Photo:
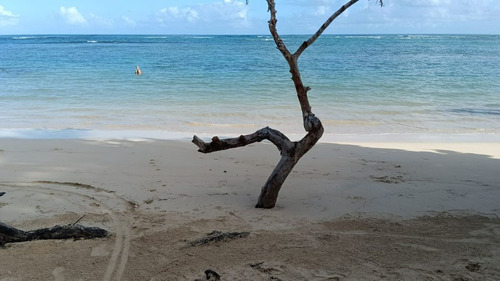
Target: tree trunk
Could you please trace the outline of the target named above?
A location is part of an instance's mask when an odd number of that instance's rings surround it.
[[[298,59],[305,49],[311,45],[335,19],[358,0],[350,0],[327,19],[314,35],[302,43],[295,53],[290,52],[278,34],[276,26],[277,20],[274,0],[267,0],[269,13],[270,13],[269,29],[277,47],[288,63],[301,109],[303,121],[303,126],[307,134],[303,139],[297,142],[291,142],[285,135],[278,131],[267,127],[260,130],[252,134],[235,138],[222,140],[217,137],[213,137],[211,143],[206,143],[195,135],[193,141],[199,148],[200,152],[206,153],[244,146],[249,144],[267,139],[277,146],[281,154],[281,159],[262,188],[256,208],[273,208],[276,203],[280,189],[288,176],[300,158],[312,148],[322,136],[324,129],[319,119],[313,113],[309,103],[307,94],[310,88],[305,86],[302,81],[298,65]],[[379,1],[381,5],[383,1]]]
[[[301,141],[292,143],[287,150],[281,150],[281,158],[279,162],[272,172],[264,186],[262,188],[256,208],[273,208],[276,203],[280,189],[288,176],[301,157],[314,146],[321,137],[323,133],[323,128],[319,119],[317,117],[314,124],[316,124],[306,136]]]
[[[311,129],[307,135],[301,140],[297,142],[292,142],[283,134],[277,130],[272,129],[268,127],[261,129],[250,135],[243,135],[237,138],[223,139],[222,140],[217,137],[213,137],[211,143],[206,143],[195,135],[192,142],[199,147],[199,152],[206,153],[245,146],[252,143],[259,142],[265,139],[269,140],[277,147],[281,154],[281,159],[262,188],[256,208],[273,208],[276,203],[280,189],[295,165],[304,154],[311,149],[314,145],[321,137],[323,133],[323,126],[318,118],[312,116],[306,123],[311,124]]]

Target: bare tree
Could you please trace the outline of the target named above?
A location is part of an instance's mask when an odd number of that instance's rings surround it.
[[[249,135],[242,135],[236,138],[220,139],[215,135],[208,144],[195,135],[192,142],[198,146],[199,152],[206,153],[245,146],[252,143],[259,142],[266,139],[273,143],[281,153],[281,158],[279,162],[272,172],[262,189],[256,207],[259,208],[272,208],[275,206],[279,192],[284,182],[300,158],[312,148],[323,135],[324,129],[319,118],[312,113],[307,94],[310,88],[304,85],[302,81],[298,65],[298,59],[303,52],[316,40],[335,19],[351,6],[360,0],[351,0],[342,6],[326,20],[324,24],[306,41],[304,41],[294,53],[290,52],[278,33],[276,26],[277,22],[275,4],[275,0],[267,0],[268,6],[268,11],[270,14],[269,29],[278,49],[288,63],[293,81],[301,108],[303,121],[303,126],[307,134],[299,141],[292,142],[283,134],[279,131],[268,127],[263,128]],[[377,1],[382,7],[383,3],[382,0]]]

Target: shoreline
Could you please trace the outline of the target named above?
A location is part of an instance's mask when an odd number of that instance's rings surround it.
[[[6,192],[0,199],[0,221],[22,229],[32,229],[79,221],[82,225],[103,227],[114,234],[109,238],[73,241],[38,241],[10,244],[0,251],[0,259],[5,262],[0,270],[0,276],[9,280],[202,280],[204,269],[216,270],[225,280],[269,280],[272,276],[284,280],[369,280],[375,276],[388,280],[423,279],[430,276],[439,276],[443,279],[497,280],[500,276],[500,237],[499,178],[500,156],[499,143],[407,143],[403,142],[319,143],[301,159],[281,189],[276,208],[268,210],[254,208],[261,187],[279,159],[279,153],[273,145],[265,142],[210,154],[201,154],[190,141],[101,139],[30,139],[0,138],[0,191]],[[249,232],[249,237],[188,248],[187,243],[215,230],[226,232]],[[27,260],[37,260],[32,267],[26,268]]]
[[[191,131],[143,130],[139,129],[121,130],[79,129],[68,128],[66,129],[35,129],[25,128],[23,129],[0,129],[0,139],[72,139],[95,140],[108,140],[112,139],[127,140],[142,140],[177,141],[190,141],[193,135],[209,139],[216,135],[222,138],[229,138],[245,134],[253,133],[255,130],[242,129],[239,133],[235,132],[233,133],[215,129],[207,130]],[[348,134],[334,133],[325,133],[318,143],[430,143],[500,143],[500,134],[496,133],[462,133],[458,134],[448,133],[383,133],[379,134],[365,133]],[[295,133],[283,132],[292,140],[297,140],[303,137],[306,133]]]

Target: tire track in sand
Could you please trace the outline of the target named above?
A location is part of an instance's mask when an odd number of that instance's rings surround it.
[[[84,210],[88,210],[94,213],[97,211],[104,213],[112,219],[115,232],[115,243],[102,280],[107,281],[121,280],[127,265],[130,246],[130,241],[131,237],[130,230],[130,223],[127,218],[130,213],[134,212],[136,204],[111,191],[89,185],[72,182],[40,181],[29,183],[1,183],[2,189],[14,191],[20,190],[43,194],[57,197],[58,199],[67,201],[79,207]],[[93,207],[88,207],[91,202]]]

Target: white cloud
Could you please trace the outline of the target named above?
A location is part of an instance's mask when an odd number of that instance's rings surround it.
[[[493,22],[497,22],[500,17],[500,1],[496,0],[392,0],[384,1],[384,7],[377,6],[375,0],[366,0],[358,3],[345,12],[340,20],[335,22],[337,28],[329,31],[332,32],[348,33],[353,31],[358,32],[379,33],[432,33],[436,32],[449,33],[461,33],[480,32],[491,33],[491,27]],[[337,7],[334,4],[330,13]],[[479,27],[485,26],[484,31]]]
[[[19,21],[19,16],[14,14],[13,12],[6,10],[5,9],[1,4],[0,7],[0,27],[3,26],[16,25]]]
[[[497,1],[489,0],[477,0],[473,1],[467,0],[401,0],[393,3],[386,1],[386,5],[389,9],[385,12],[383,7],[382,12],[386,13],[388,17],[407,20],[410,19],[413,21],[417,20],[423,23],[433,23],[437,24],[445,22],[462,22],[474,20],[480,20],[490,18],[494,18],[500,11],[500,6]]]
[[[192,8],[188,7],[181,9],[175,6],[176,7],[172,7],[161,9],[160,12],[160,20],[161,22],[165,21],[169,21],[184,20],[190,22],[195,22],[199,19],[198,12]]]
[[[244,26],[247,22],[247,12],[248,8],[244,1],[226,0],[219,1],[206,4],[201,4],[187,7],[179,7],[175,6],[161,9],[157,16],[157,20],[161,23],[175,22],[213,24],[228,24],[234,26]]]
[[[231,0],[226,0],[223,2],[214,2],[202,7],[202,19],[208,22],[224,21],[233,24],[240,24],[244,23],[247,19],[247,13],[248,9],[246,4],[244,2]]]
[[[84,16],[80,14],[76,8],[75,6],[67,8],[61,5],[60,10],[60,14],[63,18],[68,24],[77,25],[84,25],[88,23]]]

